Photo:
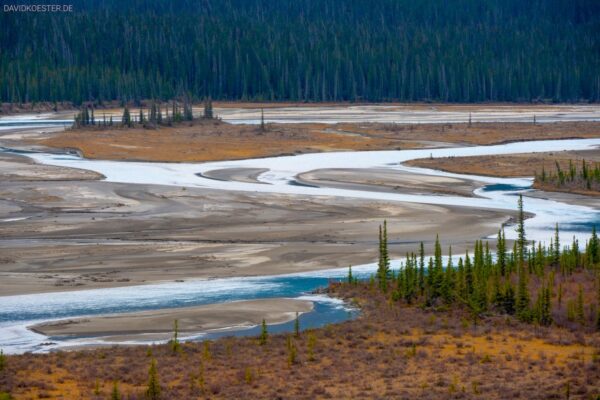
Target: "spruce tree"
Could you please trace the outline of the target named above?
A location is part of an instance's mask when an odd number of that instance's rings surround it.
[[[418,280],[418,284],[419,290],[421,297],[424,293],[425,285],[425,255],[424,246],[423,242],[420,242],[419,251],[419,261]]]
[[[260,126],[260,130],[261,132],[265,132],[266,131],[266,127],[264,117],[264,110],[265,109],[261,108],[261,115]]]
[[[179,320],[175,319],[173,325],[173,337],[170,343],[172,352],[177,353],[181,351],[181,346],[178,339],[178,321]]]
[[[299,338],[300,334],[300,329],[299,314],[297,311],[296,314],[294,324],[294,336],[297,338]]]
[[[288,335],[286,339],[286,345],[288,353],[288,366],[292,367],[291,366],[296,363],[297,359],[297,348],[290,335]]]
[[[203,117],[206,119],[213,119],[213,112],[212,105],[212,101],[210,97],[209,97],[205,99],[204,104],[204,113]]]
[[[381,290],[385,292],[387,291],[390,272],[390,265],[387,244],[387,222],[384,220],[383,229],[380,225],[379,230],[379,258],[377,274],[378,283]]]
[[[118,384],[116,380],[113,385],[113,388],[111,394],[111,400],[121,400],[122,397],[121,396],[118,388]]]
[[[515,306],[515,310],[518,318],[522,321],[526,322],[530,320],[530,301],[528,285],[528,280],[527,273],[524,266],[522,264],[518,270],[518,283],[516,301]]]
[[[131,115],[129,109],[127,105],[125,105],[122,118],[122,125],[124,126],[131,127],[132,125]]]
[[[520,193],[518,201],[518,224],[517,229],[518,237],[517,241],[518,247],[517,246],[518,254],[518,261],[523,262],[526,249],[526,237],[525,228],[524,223],[525,225],[525,219],[523,205],[523,199]]]
[[[506,246],[504,233],[504,229],[498,230],[497,249],[497,262],[500,270],[500,274],[504,277],[507,273],[506,256]]]
[[[156,400],[160,399],[161,387],[159,381],[156,360],[152,359],[148,375],[148,384],[146,392],[146,397],[150,400]]]
[[[597,235],[596,228],[595,224],[592,228],[592,235],[588,243],[587,249],[586,253],[590,264],[593,265],[600,263],[600,243]]]
[[[261,333],[259,339],[259,344],[262,345],[266,345],[268,337],[268,334],[267,327],[265,319],[262,320],[261,329]]]
[[[308,334],[308,344],[307,342],[308,360],[310,361],[314,361],[315,357],[316,336],[315,336],[314,332],[310,331]]]
[[[554,266],[558,267],[560,264],[560,257],[561,253],[560,244],[559,230],[558,223],[556,223],[555,228],[555,232],[553,244],[554,245],[553,250],[553,262]]]

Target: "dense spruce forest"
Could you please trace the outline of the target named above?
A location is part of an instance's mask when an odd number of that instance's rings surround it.
[[[495,258],[487,242],[476,241],[472,255],[459,258],[457,265],[453,265],[452,252],[449,248],[447,265],[443,265],[441,244],[436,238],[434,255],[426,262],[422,242],[419,253],[406,254],[406,261],[397,272],[390,269],[390,257],[388,251],[387,224],[379,229],[379,257],[377,274],[371,277],[370,284],[374,289],[375,285],[394,300],[429,307],[461,306],[467,308],[475,319],[487,314],[496,313],[516,316],[520,321],[547,326],[554,324],[567,327],[578,327],[600,330],[600,278],[598,267],[600,263],[600,242],[594,226],[590,240],[583,246],[574,238],[571,244],[563,245],[560,241],[558,223],[549,245],[528,241],[524,225],[523,199],[520,194],[518,204],[517,239],[513,243],[512,253],[507,247],[504,228],[498,232]],[[575,273],[585,276],[578,281],[577,292],[567,294],[566,289],[574,284],[567,279]],[[590,297],[585,295],[584,284],[591,282],[596,292]],[[347,280],[348,284],[358,284],[350,267]]]
[[[77,104],[86,101],[169,99],[184,95],[199,99],[210,96],[214,99],[245,100],[342,101],[437,101],[452,102],[519,101],[595,102],[600,100],[600,2],[593,0],[449,0],[356,0],[184,0],[162,1],[72,0],[74,13],[0,13],[0,102],[72,101]]]

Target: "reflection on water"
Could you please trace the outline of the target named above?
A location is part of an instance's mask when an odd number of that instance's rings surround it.
[[[506,191],[519,191],[529,189],[531,185],[527,186],[523,186],[511,184],[497,183],[499,184],[492,184],[484,186],[482,189],[483,192]]]

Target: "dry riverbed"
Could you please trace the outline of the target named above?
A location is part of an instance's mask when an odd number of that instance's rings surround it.
[[[284,298],[275,298],[215,304],[191,307],[118,314],[86,318],[71,319],[39,324],[29,328],[35,331],[48,336],[73,337],[100,337],[104,340],[114,342],[122,342],[136,340],[166,340],[172,338],[174,326],[174,320],[177,320],[180,336],[185,337],[187,333],[203,332],[230,328],[249,327],[259,325],[263,319],[269,324],[278,324],[293,320],[297,313],[301,314],[313,310],[313,305],[312,301]]]
[[[91,180],[64,180],[79,176],[80,170],[54,168],[59,180],[29,181],[10,173],[0,186],[0,295],[5,295],[133,285],[153,282],[218,277],[267,275],[346,267],[375,261],[377,227],[384,219],[388,220],[392,255],[402,255],[415,248],[419,241],[424,241],[429,252],[436,234],[440,234],[444,247],[451,245],[457,253],[474,240],[495,233],[500,225],[511,217],[511,212],[332,197],[281,195],[148,185],[130,185]],[[3,165],[12,164],[11,169],[30,176],[39,166],[22,157],[10,156],[2,159]]]

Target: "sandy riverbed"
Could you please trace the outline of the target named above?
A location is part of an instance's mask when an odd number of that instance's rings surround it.
[[[477,239],[495,233],[500,225],[512,217],[510,212],[467,208],[330,197],[283,195],[147,185],[129,185],[90,180],[63,180],[79,176],[79,171],[62,168],[57,176],[62,180],[24,181],[17,177],[7,177],[0,189],[0,295],[5,295],[131,285],[194,278],[267,275],[335,268],[372,262],[377,258],[377,227],[384,219],[388,219],[392,253],[399,256],[416,249],[419,241],[424,241],[429,251],[437,233],[445,246],[452,245],[456,253]],[[23,173],[40,166],[12,156],[2,159]]]
[[[240,301],[191,307],[118,314],[86,318],[70,319],[40,324],[30,327],[33,331],[49,336],[84,337],[101,337],[112,342],[139,340],[165,340],[171,338],[173,334],[174,320],[177,320],[180,337],[190,333],[194,333],[236,327],[247,327],[259,325],[264,318],[267,324],[278,324],[293,320],[297,313],[301,314],[312,310],[313,305],[312,301],[283,298],[274,298],[246,301]]]

